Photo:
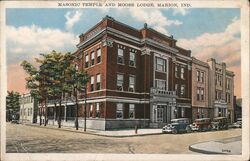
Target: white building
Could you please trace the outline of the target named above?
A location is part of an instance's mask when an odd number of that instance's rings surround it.
[[[38,106],[37,101],[33,98],[32,98],[30,94],[23,94],[20,98],[20,115],[19,119],[20,123],[35,123],[36,121],[37,112]]]

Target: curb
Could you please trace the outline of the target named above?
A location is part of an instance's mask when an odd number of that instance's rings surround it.
[[[196,152],[204,154],[209,154],[222,155],[220,154],[226,155],[230,155],[226,153],[216,152],[204,150],[199,149],[191,147],[195,144],[191,145],[189,147],[190,152],[191,151]]]
[[[196,152],[204,154],[209,154],[222,155],[220,154],[227,155],[233,155],[230,153],[226,153],[220,152],[210,151],[201,149],[195,148],[192,146],[197,144],[204,143],[213,141],[224,140],[222,139],[216,139],[214,140],[207,141],[203,142],[200,142],[190,145],[189,148],[190,151]],[[231,138],[235,138],[240,136],[236,136],[235,137],[231,137]],[[223,138],[226,139],[228,138]]]
[[[118,135],[120,136],[114,135],[98,134],[97,133],[87,132],[76,130],[74,131],[70,129],[60,128],[50,127],[46,126],[42,126],[30,124],[22,124],[22,125],[35,127],[40,128],[46,128],[50,129],[55,130],[61,131],[59,130],[70,132],[85,134],[93,135],[97,136],[110,137],[121,138],[130,137],[134,137],[152,135],[161,135],[164,133],[154,133],[144,134],[140,134],[124,135]]]

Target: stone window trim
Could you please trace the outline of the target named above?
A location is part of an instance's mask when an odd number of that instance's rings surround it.
[[[155,79],[155,87],[163,90],[167,90],[167,81],[163,79]]]

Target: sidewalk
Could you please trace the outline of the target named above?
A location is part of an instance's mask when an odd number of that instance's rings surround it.
[[[96,135],[110,137],[129,137],[138,136],[153,135],[157,135],[162,134],[162,129],[152,129],[148,128],[140,129],[140,127],[137,131],[137,135],[135,132],[135,129],[126,129],[103,131],[100,130],[86,129],[86,132],[83,131],[83,128],[79,128],[77,131],[75,128],[71,127],[64,127],[58,128],[58,126],[52,125],[47,125],[47,126],[36,124],[22,124],[28,126],[32,126],[40,128],[47,128],[57,130],[62,130],[66,131],[75,132],[79,133]]]
[[[189,146],[189,150],[196,152],[207,154],[220,154],[237,155],[241,155],[242,153],[242,141],[241,136],[236,136],[238,137],[228,138],[224,139],[216,140],[205,142],[194,144]]]

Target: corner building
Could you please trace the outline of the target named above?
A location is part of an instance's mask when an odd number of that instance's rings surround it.
[[[176,46],[177,39],[162,34],[150,28],[145,23],[144,28],[139,30],[117,21],[107,15],[102,21],[97,24],[85,33],[79,36],[80,41],[77,45],[78,50],[75,53],[79,58],[77,62],[79,69],[86,71],[90,76],[90,81],[87,86],[86,112],[87,114],[87,128],[90,128],[103,130],[133,127],[161,127],[166,123],[175,118],[185,117],[192,118],[191,99],[191,81],[192,75],[191,66],[192,64],[191,51]],[[81,127],[81,120],[84,116],[84,98],[82,97],[80,104],[80,109],[79,114]]]

